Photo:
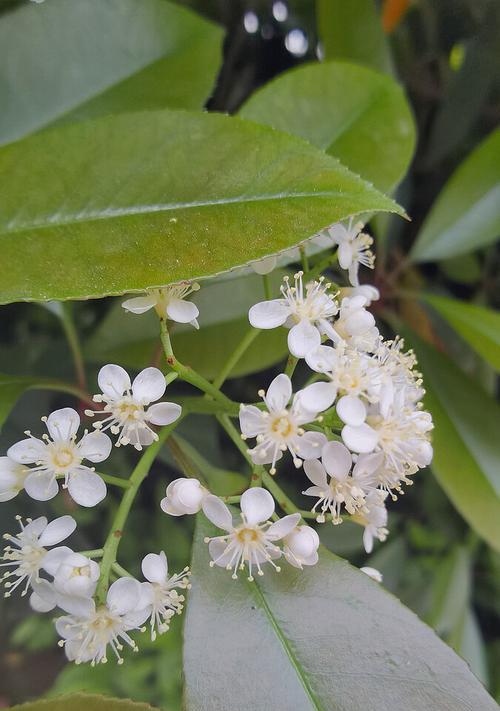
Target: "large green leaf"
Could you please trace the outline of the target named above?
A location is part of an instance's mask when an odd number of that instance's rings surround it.
[[[477,147],[459,167],[452,176],[438,197],[422,227],[410,255],[411,259],[418,262],[444,259],[478,249],[494,241],[500,233],[500,129],[497,129]]]
[[[264,298],[262,277],[255,274],[231,279],[211,280],[204,283],[202,287],[192,298],[200,310],[200,331],[195,330],[192,326],[175,324],[172,334],[173,347],[178,358],[210,380],[217,375],[228,358],[251,327],[248,321],[248,311],[251,306]],[[159,328],[157,316],[152,311],[137,317],[124,311],[119,301],[113,306],[86,344],[86,357],[94,362],[118,362],[125,366],[140,369],[150,364],[154,358],[159,345]],[[265,369],[285,358],[288,352],[287,333],[283,328],[269,331],[262,331],[241,358],[229,376],[239,377]],[[278,286],[285,272],[277,269],[269,278],[273,293],[278,294]]]
[[[71,708],[71,711],[153,711],[153,707],[148,704],[140,703],[125,699],[115,699],[105,696],[90,694],[79,693],[44,700],[40,700],[12,707],[12,711],[67,711]]]
[[[380,13],[374,0],[316,0],[316,12],[319,35],[323,46],[326,59],[346,59],[391,73],[392,64],[389,50],[383,30]]]
[[[240,112],[241,116],[299,135],[340,160],[351,169],[371,181],[382,190],[390,190],[402,178],[412,157],[415,141],[415,129],[412,115],[401,88],[390,78],[364,67],[342,62],[328,62],[323,64],[310,64],[285,73],[252,95]]]
[[[500,313],[484,307],[445,297],[422,293],[420,298],[431,305],[443,318],[447,320],[460,335],[469,343],[471,347],[495,369],[500,372]]]
[[[181,7],[163,0],[141,0],[139,12],[137,0],[51,0],[42,4],[26,2],[1,18],[0,26],[0,143],[14,140],[42,127],[64,115],[64,120],[73,120],[101,114],[150,108],[201,108],[211,91],[220,62],[221,29]]]
[[[413,333],[410,338],[419,359],[419,365],[424,377],[426,407],[432,414],[434,422],[433,438],[434,456],[431,469],[450,499],[469,524],[495,549],[500,550],[500,472],[497,465],[500,460],[500,441],[498,437],[498,423],[500,419],[500,408],[478,385],[467,376],[448,358],[420,340]]]
[[[116,115],[53,129],[0,149],[0,178],[3,188],[0,228],[2,267],[0,301],[82,298],[115,294],[213,274],[292,246],[331,223],[361,212],[383,210],[402,212],[395,203],[343,167],[336,160],[294,136],[228,116],[164,110]]]
[[[447,710],[451,711],[494,710],[496,705],[460,658],[439,639],[433,631],[380,586],[342,560],[321,548],[317,566],[299,571],[284,563],[278,575],[271,570],[253,583],[247,583],[243,572],[236,583],[225,569],[210,568],[205,536],[216,535],[215,528],[200,518],[195,539],[192,566],[192,584],[186,614],[184,638],[185,711],[291,711],[344,711],[402,709],[409,711]]]

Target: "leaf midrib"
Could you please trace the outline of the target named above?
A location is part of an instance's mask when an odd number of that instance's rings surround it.
[[[321,703],[314,692],[307,678],[304,674],[298,661],[287,639],[283,633],[268,604],[262,591],[255,580],[249,586],[254,595],[258,600],[268,619],[291,664],[296,673],[299,680],[302,685],[309,700],[314,709],[318,711],[326,711],[325,707]]]
[[[187,209],[229,205],[234,204],[280,200],[321,197],[336,197],[341,196],[345,198],[356,193],[336,190],[328,191],[306,191],[289,194],[285,193],[251,196],[239,196],[232,198],[227,198],[179,203],[168,203],[160,205],[135,206],[131,207],[106,209],[94,213],[90,212],[81,217],[74,215],[67,219],[62,219],[57,221],[27,222],[11,227],[7,225],[0,227],[0,234],[13,234],[30,229],[40,229],[58,227],[110,219],[116,219],[143,214],[147,214]]]

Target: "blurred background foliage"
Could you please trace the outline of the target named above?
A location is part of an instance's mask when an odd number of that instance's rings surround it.
[[[500,666],[500,558],[493,548],[498,531],[498,460],[494,460],[498,437],[497,376],[500,363],[499,286],[498,216],[500,155],[498,133],[500,113],[500,2],[496,0],[350,0],[288,0],[187,0],[183,4],[221,26],[205,36],[183,25],[188,41],[173,57],[145,59],[153,64],[97,98],[90,98],[75,110],[84,118],[106,110],[116,110],[137,91],[147,107],[158,106],[158,82],[165,86],[164,105],[190,108],[204,104],[210,111],[238,112],[255,90],[289,68],[326,59],[348,60],[387,73],[403,84],[415,118],[418,140],[411,168],[395,194],[412,221],[382,216],[373,221],[378,258],[375,282],[383,297],[374,306],[388,336],[394,326],[405,332],[420,356],[436,426],[435,441],[439,450],[432,472],[424,471],[390,513],[390,538],[367,559],[355,524],[322,528],[324,544],[356,565],[368,564],[383,571],[385,586],[437,630],[438,634],[463,656],[493,695],[500,700],[500,682],[494,673]],[[158,360],[152,319],[124,319],[117,300],[103,299],[64,305],[13,304],[1,308],[0,371],[12,375],[93,383],[101,363],[115,359],[133,369]],[[0,706],[37,696],[85,689],[146,701],[173,711],[181,706],[181,620],[175,620],[170,633],[143,649],[132,665],[89,667],[65,666],[62,652],[56,648],[51,620],[26,614],[26,600],[1,603]],[[173,570],[189,562],[193,522],[189,516],[179,521],[164,516],[157,507],[166,483],[181,471],[203,472],[218,494],[235,494],[245,487],[239,458],[210,419],[189,417],[142,488],[121,547],[122,564],[134,574],[142,554],[164,543]],[[200,334],[180,331],[174,335],[180,358],[194,364],[210,378],[223,357],[221,340],[238,339],[245,329],[245,309],[259,296],[260,280],[248,276],[233,304],[222,281],[205,299],[218,320],[206,321]],[[229,381],[226,392],[237,399],[252,401],[258,388],[278,371],[276,359],[285,355],[284,334],[274,334],[248,351],[234,375],[251,374],[245,381]],[[0,435],[1,452],[27,428],[36,428],[39,415],[74,401],[68,395],[25,391],[8,418]],[[100,508],[98,525],[92,512],[74,508],[70,500],[57,498],[50,511],[70,511],[79,522],[80,549],[94,548],[116,505],[110,496]],[[1,379],[1,420],[29,382]],[[22,499],[2,505],[1,529],[10,528],[15,513],[30,514],[30,503]],[[119,449],[112,460],[115,475],[131,471],[131,453]],[[14,138],[34,128],[4,114],[7,135]],[[0,28],[17,11],[22,2],[7,0],[0,4]],[[72,361],[75,330],[84,348],[85,365]],[[487,198],[467,211],[467,199],[479,183]],[[220,66],[216,80],[198,71],[201,64]],[[193,444],[210,464],[200,463],[185,441]],[[142,31],[152,33],[151,47],[155,41],[153,24]],[[43,121],[61,120],[57,112]]]

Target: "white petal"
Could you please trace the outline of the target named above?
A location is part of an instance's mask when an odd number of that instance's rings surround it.
[[[216,495],[207,495],[204,500],[202,506],[203,511],[206,517],[217,527],[227,531],[231,531],[233,527],[231,513],[227,506]]]
[[[328,228],[328,232],[331,238],[336,244],[340,244],[351,238],[348,231],[343,224],[337,223],[332,226]]]
[[[316,349],[308,353],[305,358],[308,365],[314,371],[322,373],[333,370],[337,364],[337,354],[335,349],[330,346],[321,345]]]
[[[337,414],[344,423],[355,426],[361,425],[366,420],[366,407],[360,398],[352,395],[347,395],[340,398],[336,406]]]
[[[266,521],[273,515],[275,508],[275,503],[271,494],[266,490],[261,487],[255,487],[246,490],[243,494],[240,501],[240,507],[247,523],[252,525]]]
[[[277,263],[277,259],[276,255],[272,255],[264,258],[253,262],[252,261],[250,265],[255,272],[260,275],[265,275],[271,273],[275,268]]]
[[[233,556],[234,550],[227,551],[227,543],[220,540],[211,540],[209,544],[209,553],[212,559],[216,565],[224,568],[230,563]]]
[[[101,368],[98,375],[98,383],[99,387],[104,394],[113,398],[120,397],[126,391],[130,389],[131,385],[130,378],[128,374],[120,365],[108,364]]]
[[[381,573],[376,569],[372,567],[368,566],[360,567],[360,571],[364,573],[370,577],[374,580],[379,583],[382,583],[383,577]]]
[[[329,475],[340,480],[344,479],[349,473],[352,463],[352,456],[348,449],[340,442],[334,441],[330,441],[323,447],[322,454],[322,461]]]
[[[64,540],[73,533],[76,528],[76,520],[71,516],[65,515],[55,519],[48,524],[40,537],[39,542],[41,546],[52,546]]]
[[[239,418],[241,433],[247,437],[255,437],[263,430],[264,424],[263,412],[258,408],[252,405],[240,405]]]
[[[348,242],[344,242],[339,245],[338,252],[338,256],[339,264],[342,269],[347,269],[351,266],[353,257],[352,245]]]
[[[42,563],[42,568],[50,575],[54,576],[62,563],[73,552],[68,546],[59,546],[48,551],[43,558]]]
[[[85,435],[80,441],[78,445],[78,452],[81,457],[95,463],[101,462],[108,458],[111,452],[112,447],[112,443],[109,437],[104,433],[97,431],[95,431]]]
[[[303,565],[314,565],[318,562],[319,558],[319,555],[317,551],[313,551],[309,556],[304,556],[301,561]]]
[[[265,396],[265,402],[269,410],[278,411],[285,409],[292,395],[292,386],[290,378],[286,374],[281,374],[274,378],[269,387]]]
[[[160,507],[165,513],[170,515],[177,516],[185,515],[185,511],[177,509],[173,504],[170,498],[164,497],[160,502]]]
[[[55,602],[50,602],[39,596],[37,592],[33,592],[30,597],[29,602],[31,607],[35,612],[44,613],[49,612],[53,610],[55,606]]]
[[[167,402],[154,404],[148,408],[146,415],[149,422],[156,425],[163,426],[170,424],[177,420],[181,416],[182,410],[181,406],[175,403]]]
[[[383,452],[374,452],[376,453],[364,454],[360,454],[353,469],[353,478],[362,479],[364,480],[364,484],[369,484],[370,477],[379,469],[383,462],[384,458]]]
[[[57,605],[66,612],[67,612],[80,618],[87,618],[94,612],[95,604],[89,595],[79,595],[59,594],[57,597]]]
[[[290,534],[300,521],[300,513],[295,513],[286,516],[271,524],[266,533],[266,536],[269,540],[274,541],[281,539]]]
[[[54,474],[51,472],[36,472],[29,475],[24,482],[24,487],[27,494],[32,498],[39,501],[47,501],[56,496],[59,490],[59,487]]]
[[[335,385],[331,382],[318,382],[307,386],[296,394],[298,398],[299,396],[301,405],[310,412],[317,413],[327,409],[334,403],[337,393]]]
[[[365,530],[363,534],[363,542],[366,553],[370,554],[372,552],[373,548],[373,536],[371,531],[369,528],[365,528]]]
[[[161,398],[165,392],[166,386],[165,378],[163,374],[158,368],[152,367],[148,367],[140,372],[133,381],[132,388],[133,398],[143,404],[147,404]]]
[[[327,473],[322,463],[317,458],[304,462],[304,471],[311,482],[323,491],[326,491],[328,487]]]
[[[345,425],[342,431],[342,438],[347,447],[353,452],[362,453],[368,453],[373,451],[378,442],[378,436],[377,432],[365,423],[358,426]]]
[[[77,412],[72,408],[63,408],[53,412],[48,416],[46,425],[51,438],[55,441],[63,441],[71,439],[77,433],[80,423],[80,418]]]
[[[173,497],[174,505],[175,506],[189,514],[195,514],[200,510],[204,497],[207,493],[198,480],[193,478],[189,479],[185,478],[179,482],[175,489],[175,493]]]
[[[137,608],[140,598],[140,585],[137,580],[129,577],[121,577],[110,586],[107,595],[107,603],[110,609],[115,613],[121,615],[131,612]]]
[[[96,505],[105,498],[107,491],[106,485],[102,478],[96,473],[88,469],[80,468],[77,472],[73,473],[69,476],[68,487],[68,491],[73,500],[80,505],[86,507],[92,507]]]
[[[251,449],[249,453],[254,463],[261,465],[279,461],[282,457],[282,451],[278,450],[275,454],[275,450],[274,446],[270,445],[266,442],[264,442]]]
[[[303,319],[300,323],[292,327],[288,335],[288,346],[291,354],[298,358],[303,358],[310,352],[319,347],[321,343],[321,336],[317,328],[311,324],[308,320]]]
[[[321,433],[308,431],[302,436],[297,436],[295,439],[297,443],[296,450],[299,457],[305,460],[316,459],[320,454],[323,447],[326,443],[327,439],[325,435]]]
[[[168,566],[165,554],[161,555],[150,553],[143,558],[141,567],[144,576],[149,582],[156,583],[165,582],[168,575]]]
[[[166,313],[170,319],[179,323],[189,323],[198,317],[199,313],[198,307],[192,302],[176,298],[169,300],[166,307]]]
[[[22,535],[24,540],[33,537],[38,538],[45,529],[47,525],[47,519],[44,515],[33,520],[25,526]]]
[[[126,310],[133,313],[137,314],[141,314],[149,310],[156,305],[157,301],[156,296],[152,295],[142,296],[132,298],[127,300],[122,303],[122,307]]]
[[[22,464],[30,464],[38,462],[45,457],[47,451],[45,443],[39,439],[30,437],[14,444],[7,450],[7,456],[16,462]]]
[[[248,316],[251,325],[256,328],[263,329],[272,329],[283,325],[290,314],[290,310],[285,300],[281,299],[265,301],[256,304],[250,308]]]

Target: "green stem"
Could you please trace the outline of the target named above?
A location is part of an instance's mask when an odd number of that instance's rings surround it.
[[[304,280],[307,281],[315,280],[318,277],[327,269],[337,264],[338,260],[338,255],[336,251],[334,254],[330,254],[326,257],[321,260],[310,270],[304,275]],[[337,284],[331,283],[335,288],[339,288]]]
[[[308,258],[306,254],[305,246],[301,245],[299,248],[301,258],[302,268],[305,274],[309,271],[309,262]]]
[[[237,417],[239,413],[239,404],[230,400],[228,404],[220,402],[217,402],[205,396],[187,396],[178,399],[178,403],[182,406],[184,412],[197,414],[210,415],[220,413],[225,413],[235,417]]]
[[[223,501],[227,504],[239,503],[241,499],[241,495],[233,496],[225,496],[221,497]]]
[[[216,415],[217,419],[250,466],[252,470],[252,473],[250,487],[261,486],[262,481],[262,477],[264,470],[263,466],[255,464],[248,453],[248,448],[240,434],[227,415]]]
[[[73,314],[73,305],[69,302],[62,302],[61,307],[62,307],[61,318],[63,327],[69,347],[71,351],[75,368],[78,384],[81,389],[85,389],[86,385],[86,378],[83,358],[77,330],[74,323]]]
[[[88,558],[97,558],[102,557],[103,553],[103,549],[95,549],[91,550],[81,551],[80,554],[87,557]]]
[[[240,360],[243,355],[260,333],[259,329],[252,328],[245,335],[224,364],[220,372],[213,382],[213,386],[219,390],[229,375]]]
[[[124,489],[128,489],[131,485],[130,480],[105,474],[98,472],[99,476],[107,483]]]
[[[289,377],[291,378],[293,374],[298,363],[298,358],[295,357],[291,355],[289,355],[285,369],[285,374]]]
[[[116,573],[121,577],[134,577],[128,571],[115,561],[112,565],[112,570]]]
[[[228,408],[233,408],[235,404],[208,381],[200,375],[190,368],[182,364],[174,355],[165,318],[160,318],[160,332],[162,345],[168,365],[185,381],[191,384],[212,397],[215,400],[223,404]]]
[[[97,587],[96,596],[99,603],[104,604],[108,587],[111,569],[116,560],[117,553],[125,524],[135,497],[142,483],[146,477],[159,451],[168,437],[181,420],[183,416],[160,431],[158,440],[147,448],[132,473],[129,480],[130,487],[125,490],[121,501],[114,518],[107,538],[103,548],[103,555],[101,563],[101,570],[99,582]]]
[[[92,405],[94,408],[95,403],[87,392],[79,387],[63,381],[51,380],[44,381],[39,381],[32,385],[33,389],[50,390],[54,390],[70,394],[82,401]]]

